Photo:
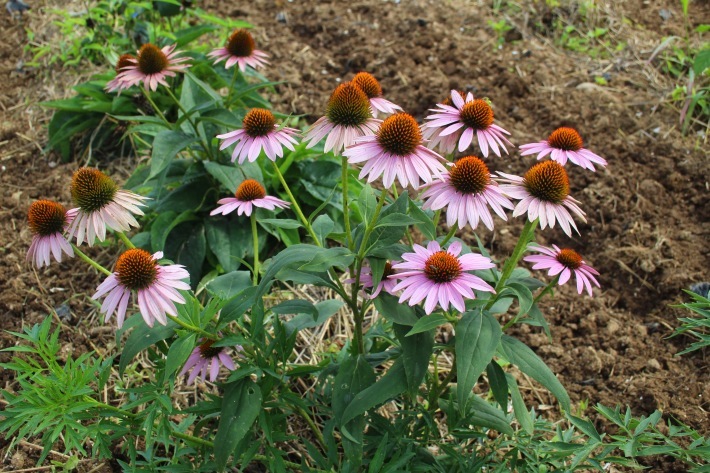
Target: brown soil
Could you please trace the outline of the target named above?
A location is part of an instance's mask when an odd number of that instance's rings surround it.
[[[594,174],[569,165],[573,196],[580,200],[589,220],[572,240],[557,230],[540,232],[539,242],[574,247],[600,272],[602,288],[592,298],[577,295],[571,287],[565,287],[543,307],[552,327],[552,343],[537,330],[524,327],[517,332],[557,373],[575,401],[631,406],[635,416],[661,409],[666,419],[676,419],[706,434],[710,433],[708,364],[704,352],[675,357],[690,341],[683,337],[667,339],[685,312],[669,306],[687,299],[680,291],[695,282],[709,280],[707,186],[709,181],[705,136],[694,133],[684,137],[678,129],[678,111],[662,103],[673,85],[647,59],[665,36],[686,34],[678,1],[599,1],[584,25],[576,8],[549,10],[543,2],[527,2],[524,11],[494,14],[489,5],[482,2],[415,0],[400,3],[375,0],[300,2],[225,2],[205,0],[204,8],[253,23],[258,46],[272,56],[266,74],[271,80],[286,81],[271,99],[277,111],[305,115],[310,123],[321,114],[331,89],[360,70],[371,71],[381,82],[387,97],[420,119],[454,87],[491,98],[498,123],[513,133],[511,141],[517,145],[540,140],[562,123],[580,128],[587,147],[609,160],[609,167]],[[0,14],[5,41],[0,44],[2,126],[0,130],[1,202],[0,329],[17,331],[42,319],[49,310],[69,306],[69,352],[101,347],[92,328],[100,325],[87,300],[99,278],[76,259],[34,272],[23,261],[31,237],[23,219],[31,201],[44,196],[69,203],[67,185],[75,164],[61,165],[41,153],[48,116],[35,102],[67,94],[50,71],[17,69],[25,39],[23,28]],[[609,37],[627,46],[602,60],[557,46],[558,31],[549,28],[555,19],[587,30],[595,26],[609,28]],[[516,221],[480,235],[499,257],[510,253],[522,225]],[[521,174],[534,160],[513,155],[488,160],[492,169]],[[488,21],[504,17],[514,26],[499,48]],[[691,20],[710,17],[710,3],[693,1]],[[529,399],[552,405],[552,397],[530,384]],[[11,373],[0,371],[0,387],[12,387]],[[13,345],[14,337],[0,333],[0,346]],[[608,86],[595,85],[595,77],[606,74]],[[663,9],[673,14],[667,21],[658,13]],[[112,259],[95,248],[97,258]]]

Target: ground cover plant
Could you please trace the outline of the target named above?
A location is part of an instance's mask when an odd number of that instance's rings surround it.
[[[602,468],[609,464],[634,465],[637,457],[665,453],[699,468],[707,451],[706,438],[684,426],[658,430],[660,412],[639,419],[599,405],[599,412],[622,432],[609,438],[576,414],[563,386],[535,353],[506,332],[523,323],[550,331],[537,303],[557,285],[574,282],[578,293],[591,293],[597,274],[573,249],[530,245],[537,228],[559,227],[570,237],[584,217],[583,202],[573,199],[566,169],[576,165],[591,171],[607,165],[604,159],[584,148],[578,130],[561,126],[516,152],[494,117],[495,101],[451,89],[419,128],[415,119],[384,98],[374,77],[363,74],[336,88],[326,103],[324,116],[302,133],[295,119],[273,112],[256,91],[269,87],[253,75],[240,76],[238,58],[252,58],[251,68],[265,65],[247,30],[229,32],[226,51],[187,55],[159,41],[142,45],[135,58],[125,58],[109,88],[143,93],[154,114],[112,116],[126,123],[137,155],[152,155],[121,188],[97,168],[79,168],[70,181],[74,210],[44,199],[32,204],[27,217],[35,235],[28,257],[38,267],[75,255],[107,276],[93,295],[107,321],[116,320],[120,350],[118,392],[126,396],[113,405],[100,400],[114,360],[87,355],[62,365],[52,362],[59,349],[50,319],[18,336],[28,342],[15,350],[26,353],[3,366],[16,372],[22,390],[9,396],[2,426],[18,437],[41,436],[46,452],[60,438],[67,452],[111,457],[118,439],[129,439],[122,448],[124,468],[212,471],[257,460],[275,472],[287,469],[353,471],[512,469]],[[353,338],[305,363],[298,363],[295,347],[299,332],[324,324],[342,308],[354,319]],[[538,381],[556,396],[572,427],[555,429],[527,407],[518,390],[514,367]],[[498,226],[516,216],[526,222],[511,255],[494,262],[478,236],[464,242],[455,237],[457,229]],[[182,410],[172,404],[175,382],[184,375],[223,383],[221,390]],[[113,273],[86,255],[80,248],[83,242],[119,248]],[[323,287],[336,297],[314,301],[282,297],[289,284]],[[125,374],[141,350],[154,368],[153,376],[137,383]],[[531,168],[522,176],[488,170],[500,159],[530,160]],[[519,265],[523,260],[553,276],[541,283]],[[292,419],[306,423],[309,433],[300,439],[287,432]],[[456,360],[446,376],[437,374],[438,356]],[[435,334],[439,327],[454,327],[455,337],[443,340]],[[220,67],[234,57],[231,82]]]

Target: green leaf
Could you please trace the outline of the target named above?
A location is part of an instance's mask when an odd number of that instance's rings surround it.
[[[359,195],[357,202],[362,218],[363,222],[369,222],[372,218],[377,205],[377,199],[374,192],[372,187],[369,185],[365,185]]]
[[[182,224],[177,227],[182,231],[173,231],[168,237],[165,247],[165,252],[166,258],[170,259],[177,263],[185,266],[190,275],[190,283],[194,290],[200,280],[202,272],[202,267],[206,253],[206,240],[204,227],[201,223],[196,225],[192,224]]]
[[[708,48],[698,52],[695,57],[693,64],[693,70],[697,77],[704,73],[704,71],[710,68],[710,48]]]
[[[533,296],[529,288],[524,285],[520,283],[512,282],[508,281],[505,288],[509,289],[515,293],[518,299],[519,305],[519,315],[523,315],[527,314],[530,310],[532,306],[533,302]]]
[[[294,317],[285,324],[286,328],[289,333],[295,330],[300,330],[315,327],[323,324],[329,318],[337,312],[345,303],[341,300],[326,300],[324,301],[320,301],[315,304],[315,307],[317,314],[315,318],[308,314],[300,314]]]
[[[570,422],[582,432],[590,438],[598,442],[602,441],[601,437],[594,426],[590,421],[568,414],[567,417]]]
[[[292,219],[286,219],[273,218],[269,219],[259,219],[258,222],[260,224],[271,225],[278,228],[292,229],[301,228],[303,225],[299,221]]]
[[[392,399],[406,390],[408,385],[403,363],[401,358],[396,360],[384,376],[371,386],[358,393],[342,414],[341,425],[346,425],[349,421],[371,409]]]
[[[233,296],[223,307],[219,319],[219,325],[220,327],[224,326],[230,322],[236,320],[254,305],[256,299],[257,287],[255,286],[250,286]],[[251,283],[250,279],[248,282]]]
[[[418,320],[407,334],[406,336],[408,337],[418,333],[428,331],[432,329],[448,323],[447,319],[444,315],[440,314],[429,314],[431,315],[426,315]]]
[[[226,218],[210,218],[205,221],[205,230],[208,246],[219,262],[222,267],[227,273],[238,270],[242,265],[242,261],[246,259],[248,255],[253,257],[251,234],[249,225],[241,225]]]
[[[525,404],[515,379],[511,374],[507,373],[505,375],[513,406],[515,416],[518,421],[525,432],[531,435],[534,433],[534,423],[532,417]]]
[[[436,240],[436,226],[433,221],[433,218],[423,211],[414,201],[410,201],[409,206],[409,212],[410,216],[417,220],[416,226],[428,240]]]
[[[165,249],[166,241],[171,231],[181,223],[198,220],[197,216],[190,210],[178,214],[172,211],[168,211],[160,214],[153,222],[150,229],[151,241],[151,247],[153,252],[162,251]]]
[[[152,328],[143,322],[141,316],[137,314],[126,321],[126,325],[131,324],[137,324],[128,337],[122,348],[119,365],[119,374],[122,376],[129,362],[141,351],[159,341],[172,337],[175,333],[176,324],[169,319],[167,325],[155,324]],[[136,319],[135,321],[130,319]]]
[[[394,323],[393,328],[396,336],[400,343],[402,351],[401,357],[404,367],[410,395],[414,398],[416,395],[424,377],[428,370],[430,359],[433,352],[434,340],[434,336],[433,331],[424,331],[411,336],[407,333],[409,330],[409,326]]]
[[[258,385],[246,378],[227,385],[222,403],[220,419],[214,441],[214,457],[219,471],[224,471],[229,457],[248,432],[262,409],[262,394]]]
[[[191,333],[186,336],[178,339],[173,342],[170,347],[166,358],[165,367],[163,374],[163,383],[167,382],[172,374],[176,372],[179,367],[183,365],[195,347],[196,334]]]
[[[389,320],[398,324],[409,326],[414,326],[419,319],[416,309],[406,304],[400,304],[397,297],[386,294],[383,292],[373,301],[379,313]]]
[[[335,227],[335,225],[333,221],[328,215],[324,214],[317,217],[313,223],[312,228],[318,239],[321,244],[325,246],[325,241],[327,236],[332,232]]]
[[[239,168],[233,165],[229,166],[210,161],[203,161],[203,164],[208,173],[216,179],[231,193],[235,192],[239,185],[244,179],[243,175]]]
[[[211,281],[207,286],[207,290],[215,296],[225,300],[234,297],[252,285],[251,273],[247,271],[234,271],[218,277]]]
[[[181,151],[191,144],[197,141],[197,137],[181,132],[170,130],[163,130],[156,135],[153,141],[153,146],[151,158],[151,171],[148,179],[155,177],[168,167],[170,163],[177,155]]]
[[[479,397],[475,395],[471,397],[470,417],[466,420],[475,425],[491,428],[506,435],[513,435],[514,432],[507,419],[501,411]]]
[[[507,410],[508,400],[508,386],[505,373],[500,366],[495,360],[491,360],[491,362],[487,365],[486,370],[489,385],[494,397],[504,412]]]
[[[457,362],[456,366],[457,372],[457,397],[460,412],[465,412],[467,400],[471,395],[472,390],[481,374],[492,359],[501,338],[502,332],[499,324],[494,317],[485,311],[465,312],[456,328],[455,346]]]
[[[305,300],[293,299],[278,304],[270,309],[273,313],[281,315],[290,314],[306,314],[311,315],[314,319],[318,317],[318,312],[315,306],[310,302]]]
[[[417,224],[419,221],[403,213],[392,213],[379,219],[376,223],[375,228],[384,227],[397,227],[401,226],[403,227],[411,225]]]
[[[506,359],[516,366],[524,373],[528,375],[540,383],[552,393],[558,400],[563,410],[569,412],[571,408],[571,401],[565,389],[555,375],[545,363],[527,346],[522,342],[508,335],[503,335],[500,346]]]
[[[298,270],[312,272],[323,272],[333,267],[347,268],[353,261],[355,256],[349,249],[340,247],[334,247],[332,248],[319,248],[311,260],[297,268]]]

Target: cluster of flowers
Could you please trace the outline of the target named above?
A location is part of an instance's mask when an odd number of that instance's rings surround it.
[[[570,196],[569,178],[563,166],[568,161],[594,171],[594,164],[605,166],[607,161],[583,147],[582,138],[575,129],[564,127],[554,130],[546,140],[521,146],[521,155],[537,154],[538,161],[547,156],[551,159],[533,165],[523,177],[498,172],[495,177],[481,158],[467,155],[451,163],[439,153],[465,152],[476,139],[482,155],[508,153],[509,132],[495,124],[490,102],[455,90],[420,125],[399,106],[385,99],[377,79],[363,71],[334,90],[326,106],[325,115],[306,130],[304,138],[309,149],[325,138],[324,150],[347,158],[350,164],[363,164],[359,177],[371,182],[381,178],[386,189],[396,183],[416,190],[423,186],[424,210],[445,210],[447,225],[476,228],[481,221],[490,230],[494,225],[490,209],[503,220],[507,220],[505,208],[515,217],[527,214],[530,223],[538,219],[543,229],[558,223],[567,235],[577,229],[572,214],[585,221],[579,202]],[[27,257],[39,267],[50,264],[50,253],[60,262],[63,253],[72,256],[80,250],[69,242],[75,237],[77,245],[105,240],[107,227],[120,235],[138,225],[133,215],[141,215],[146,198],[118,188],[108,176],[95,169],[80,168],[72,178],[71,195],[77,207],[67,211],[58,203],[42,200],[32,203],[27,216],[34,235]],[[494,288],[470,271],[495,267],[489,258],[473,253],[461,255],[462,245],[455,241],[445,250],[434,240],[425,247],[413,244],[413,253],[403,253],[401,261],[387,262],[384,275],[369,297],[377,297],[383,290],[413,305],[423,302],[426,313],[431,313],[437,306],[465,311],[464,298],[475,299],[474,290],[494,292]],[[119,328],[123,323],[132,292],[137,294],[139,311],[151,328],[156,320],[163,325],[176,314],[176,305],[186,302],[179,290],[189,290],[189,275],[182,265],[159,263],[163,252],[152,254],[133,247],[119,256],[114,270],[99,287],[93,298],[105,297],[101,309],[107,320],[116,312]],[[300,131],[279,125],[270,110],[254,108],[245,115],[242,128],[216,137],[222,140],[220,150],[233,145],[232,162],[255,161],[263,152],[272,162],[284,156],[284,148],[294,150]],[[161,48],[145,43],[135,56],[124,55],[117,61],[117,77],[107,84],[107,90],[120,92],[140,83],[147,89],[156,90],[159,84],[168,86],[166,79],[190,67],[172,45]],[[533,246],[529,247],[540,254],[523,258],[537,269],[547,269],[562,285],[575,275],[579,294],[586,288],[591,297],[596,273],[574,250]],[[254,206],[267,209],[286,208],[291,204],[266,194],[263,184],[249,178],[240,184],[234,197],[221,199],[211,215],[235,212],[251,217]],[[250,32],[238,29],[229,38],[225,47],[210,52],[216,63],[226,60],[226,67],[257,68],[267,65],[266,54],[257,50]],[[220,361],[231,370],[235,367],[222,348],[214,348],[209,339],[196,348],[183,369],[183,373],[194,367],[190,383],[198,374],[216,379]],[[360,280],[365,289],[373,286],[371,269],[364,267]],[[520,200],[515,206],[510,199]]]

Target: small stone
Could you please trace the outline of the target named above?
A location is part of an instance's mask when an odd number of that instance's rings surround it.
[[[648,360],[646,365],[649,370],[653,371],[657,371],[661,370],[661,366],[659,362],[655,359],[652,358]]]

